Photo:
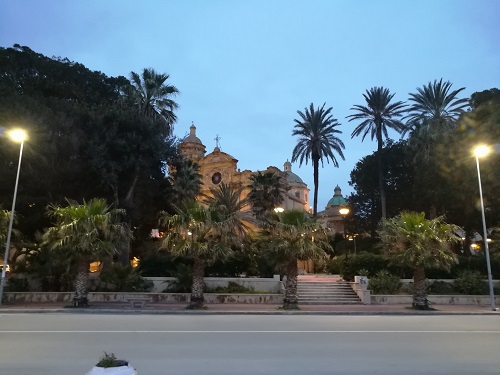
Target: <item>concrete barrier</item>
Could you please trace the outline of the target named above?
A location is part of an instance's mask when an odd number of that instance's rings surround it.
[[[432,304],[441,305],[490,305],[490,300],[489,295],[428,295],[428,299]],[[413,300],[412,295],[371,295],[371,304],[377,304],[381,305],[386,304],[412,304]],[[500,299],[496,295],[495,300],[497,301]]]
[[[234,282],[244,287],[258,291],[269,293],[280,293],[281,289],[280,275],[274,275],[273,278],[257,278],[247,277],[249,278],[241,277],[205,277],[204,282],[208,288],[227,287],[229,282]],[[161,293],[167,289],[168,289],[169,285],[175,282],[177,278],[171,277],[144,277],[144,279],[153,282],[153,289],[150,291],[156,293]]]
[[[154,303],[172,304],[183,303],[188,303],[190,300],[190,293],[129,293],[107,292],[90,292],[88,295],[89,302],[122,302],[126,304],[131,295],[149,298]],[[206,303],[257,304],[281,304],[283,301],[283,296],[279,294],[220,294],[206,293],[204,295]],[[73,303],[74,292],[7,292],[3,294],[7,303]]]

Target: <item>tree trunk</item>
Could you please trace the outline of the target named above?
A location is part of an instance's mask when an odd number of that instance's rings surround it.
[[[297,279],[298,271],[297,259],[294,259],[289,262],[286,269],[286,276],[287,276],[285,284],[285,294],[283,304],[283,309],[286,310],[298,309]]]
[[[203,291],[204,287],[204,271],[205,265],[203,260],[197,258],[194,260],[193,271],[193,278],[192,285],[190,302],[188,306],[189,309],[202,309],[204,306],[204,295]]]
[[[386,210],[386,203],[385,186],[383,170],[382,149],[383,143],[381,126],[377,126],[377,140],[378,144],[377,153],[378,178],[379,184],[380,197],[382,214],[382,219],[386,219],[387,215]]]
[[[318,195],[319,175],[319,161],[317,158],[313,159],[313,171],[314,191],[313,214],[314,217],[318,216],[317,215],[317,205]]]
[[[75,286],[74,307],[88,307],[88,302],[87,295],[88,293],[87,288],[89,268],[90,263],[89,263],[88,259],[84,258],[79,261],[78,267],[78,273],[75,280]]]
[[[427,298],[426,281],[425,270],[423,267],[415,267],[413,274],[414,289],[413,298],[413,307],[417,309],[426,310],[424,309],[429,309],[428,299]]]

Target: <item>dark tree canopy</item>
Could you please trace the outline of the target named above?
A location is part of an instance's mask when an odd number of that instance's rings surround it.
[[[66,198],[78,201],[99,197],[106,198],[109,203],[127,210],[127,216],[134,227],[149,226],[157,222],[156,213],[169,205],[164,200],[164,190],[168,185],[165,174],[168,160],[176,153],[175,139],[169,136],[169,128],[161,122],[140,113],[126,94],[133,87],[125,77],[109,77],[100,72],[92,71],[81,64],[60,58],[50,58],[15,44],[13,48],[0,48],[0,124],[7,128],[15,125],[23,127],[30,135],[25,145],[16,210],[19,214],[23,232],[29,236],[49,225],[43,213],[48,204],[62,204]],[[0,205],[9,206],[12,198],[19,146],[0,136]]]

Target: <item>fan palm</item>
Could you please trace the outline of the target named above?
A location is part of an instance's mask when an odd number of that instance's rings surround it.
[[[404,212],[393,218],[386,220],[379,234],[390,258],[396,264],[413,268],[414,291],[413,296],[413,307],[420,309],[425,309],[429,308],[427,297],[425,268],[438,268],[449,269],[458,259],[452,251],[451,244],[459,239],[452,233],[459,228],[454,225],[445,223],[442,216],[429,220],[425,219],[425,213]]]
[[[389,89],[381,87],[374,87],[362,94],[367,104],[366,106],[359,105],[355,105],[350,109],[357,112],[348,116],[349,121],[358,120],[363,120],[352,132],[351,137],[362,135],[362,142],[369,133],[372,140],[376,137],[377,143],[377,153],[378,175],[382,215],[382,219],[386,219],[386,207],[385,182],[383,172],[383,162],[382,157],[383,139],[388,137],[388,129],[392,129],[398,132],[402,132],[405,126],[401,123],[400,119],[406,111],[406,105],[400,101],[390,103],[395,95],[390,93]]]
[[[247,203],[238,199],[242,191],[233,191],[224,183],[216,189],[211,189],[212,197],[206,197],[207,206],[195,201],[186,201],[183,206],[178,208],[176,215],[161,214],[160,222],[167,227],[166,233],[162,245],[175,255],[184,256],[193,260],[193,278],[189,308],[204,308],[204,270],[206,265],[218,260],[223,260],[232,254],[232,246],[245,235],[248,228],[247,223],[250,219],[242,210]]]
[[[178,120],[174,112],[178,107],[178,104],[171,98],[180,92],[175,86],[167,83],[167,80],[171,77],[167,74],[163,74],[157,73],[153,68],[144,68],[140,76],[137,72],[130,72],[130,80],[134,88],[132,95],[141,113],[149,117],[158,118],[164,122],[168,126],[170,134],[173,132],[173,125]]]
[[[48,215],[55,220],[55,224],[43,233],[43,243],[53,250],[62,250],[75,258],[78,264],[78,269],[75,281],[75,304],[79,306],[87,304],[87,285],[90,261],[116,253],[116,242],[122,238],[131,238],[131,233],[125,229],[125,224],[121,222],[120,217],[124,214],[124,210],[110,208],[105,199],[95,198],[87,202],[85,200],[82,205],[72,201],[68,201],[68,206],[64,207],[57,205],[48,206]]]
[[[252,204],[252,209],[258,219],[263,220],[275,208],[281,205],[284,201],[287,191],[290,189],[282,175],[269,171],[262,173],[260,171],[250,177],[251,183],[249,187],[250,191],[248,198]]]
[[[297,111],[301,119],[294,119],[295,124],[292,135],[299,137],[296,145],[293,150],[292,157],[292,162],[299,161],[299,167],[305,161],[306,165],[310,158],[313,166],[314,192],[313,215],[317,215],[318,184],[319,178],[319,161],[322,165],[325,158],[328,164],[330,159],[334,166],[338,167],[338,162],[335,153],[345,160],[342,150],[346,147],[343,142],[335,135],[343,133],[335,128],[341,124],[331,115],[332,107],[324,109],[326,102],[322,106],[315,109],[312,102],[308,110],[306,106],[305,112]]]
[[[331,250],[331,246],[327,240],[326,230],[318,225],[310,218],[309,214],[302,210],[290,210],[276,215],[276,221],[266,225],[265,229],[261,234],[261,240],[266,253],[286,276],[285,289],[285,293],[283,305],[283,309],[296,309],[298,306],[297,283],[298,267],[297,260],[317,259],[326,255],[325,250]]]

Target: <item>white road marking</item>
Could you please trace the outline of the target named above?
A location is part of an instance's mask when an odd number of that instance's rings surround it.
[[[247,333],[271,333],[275,334],[284,333],[351,333],[355,334],[384,333],[436,333],[441,334],[445,333],[464,334],[468,334],[472,333],[479,334],[500,334],[500,330],[486,330],[482,331],[476,330],[320,330],[280,330],[276,331],[256,330],[252,331],[240,330],[223,331],[219,330],[0,330],[0,333],[14,333],[18,334],[27,333],[90,333],[94,334],[97,333],[169,333],[173,334],[177,333],[188,334],[216,334],[218,333],[223,334],[238,333],[236,334]]]

